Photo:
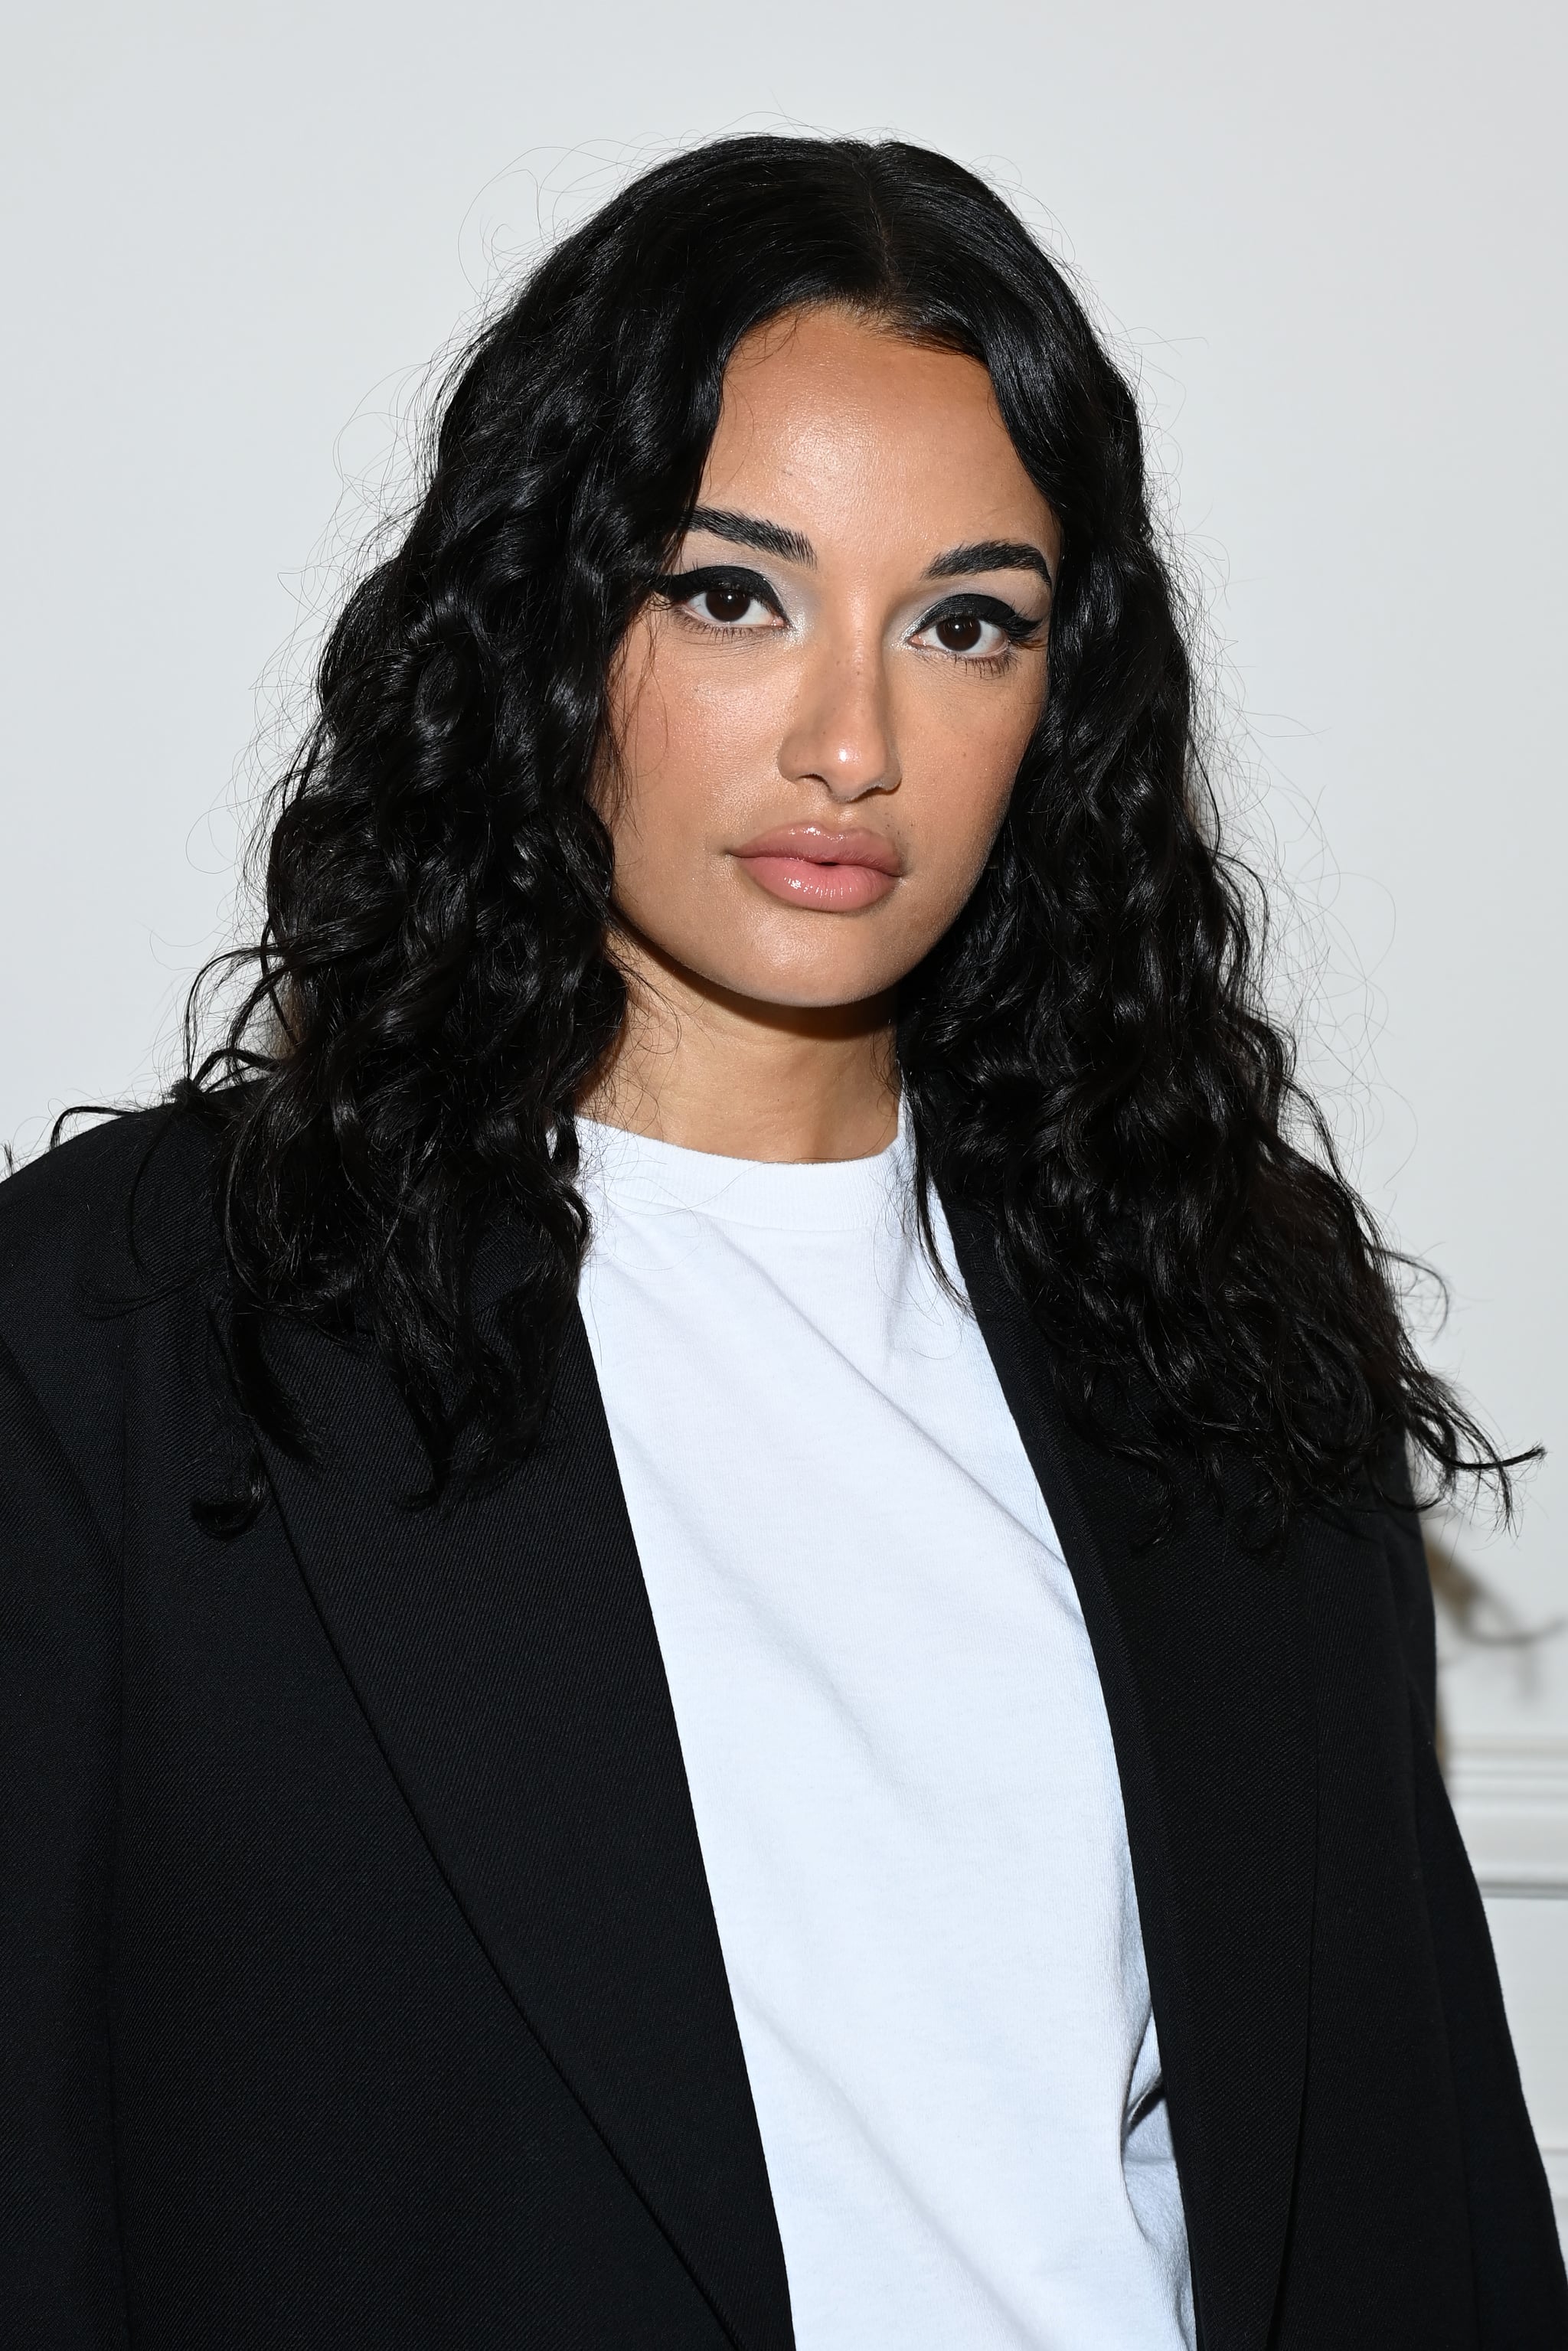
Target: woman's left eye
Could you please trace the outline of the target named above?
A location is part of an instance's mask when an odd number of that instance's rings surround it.
[[[931,633],[946,651],[956,653],[986,653],[997,650],[1006,640],[997,623],[985,622],[977,613],[969,612],[946,616],[932,624]],[[991,637],[998,641],[995,645],[988,642]]]
[[[957,658],[979,661],[993,660],[1034,639],[1038,628],[1009,605],[988,598],[951,604],[927,615],[911,639],[916,645],[925,644]]]

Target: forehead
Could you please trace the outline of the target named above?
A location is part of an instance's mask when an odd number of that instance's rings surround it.
[[[1007,433],[987,370],[965,355],[919,345],[841,310],[816,309],[771,322],[740,343],[726,373],[720,417],[703,477],[702,503],[736,507],[800,528],[823,547],[841,529],[874,526],[885,539],[913,538],[930,549],[986,536],[1032,537],[1053,551],[1057,536],[1049,507],[1025,470]]]

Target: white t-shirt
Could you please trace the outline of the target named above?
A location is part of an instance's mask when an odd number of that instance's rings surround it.
[[[582,1122],[586,1194],[595,1226],[580,1295],[664,1659],[786,2257],[799,2351],[1175,2351],[1194,2340],[1187,2260],[1115,1763],[1101,1690],[1073,1585],[977,1324],[937,1283],[913,1227],[906,1144],[855,1162],[779,1165],[702,1155]]]

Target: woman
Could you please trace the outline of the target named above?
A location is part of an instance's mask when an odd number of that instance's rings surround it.
[[[227,1042],[159,1110],[99,1125],[20,1175],[0,1198],[6,1371],[5,2285],[15,2341],[38,2346],[1542,2346],[1568,2342],[1568,2299],[1478,1901],[1433,1757],[1433,1624],[1410,1480],[1507,1469],[1410,1349],[1374,1232],[1326,1154],[1294,1139],[1288,1050],[1258,1003],[1243,911],[1207,824],[1181,632],[1148,516],[1134,405],[1063,282],[998,199],[951,162],[903,145],[743,139],[661,164],[553,250],[462,364],[408,534],[342,611],[272,833],[256,987]]]

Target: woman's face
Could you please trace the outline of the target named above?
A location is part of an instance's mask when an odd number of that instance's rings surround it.
[[[612,721],[618,757],[602,798],[615,848],[615,901],[634,957],[639,940],[703,986],[776,1007],[822,1008],[874,998],[912,970],[958,914],[980,874],[1047,691],[1047,620],[1061,548],[1058,524],[1012,448],[984,369],[967,358],[918,347],[833,309],[773,322],[740,346],[732,360],[696,513],[663,590],[631,627],[612,683]]]

